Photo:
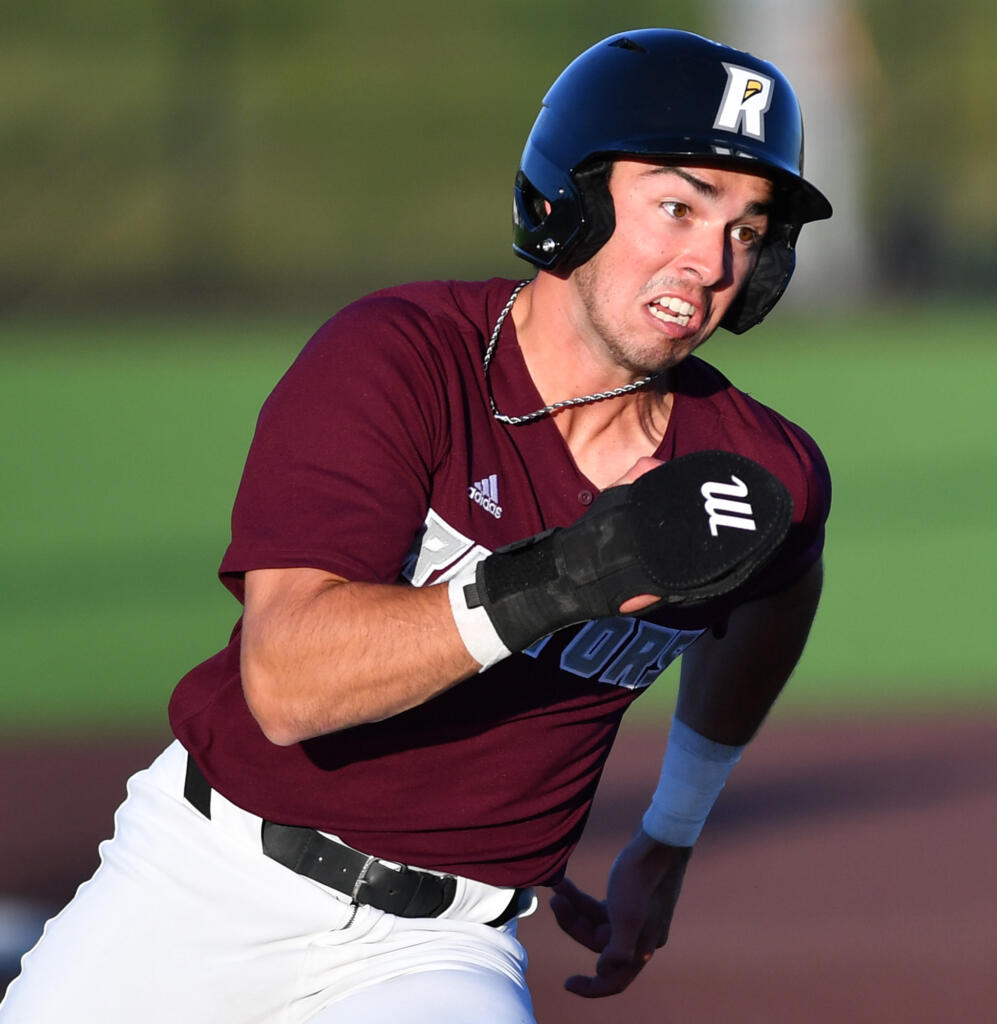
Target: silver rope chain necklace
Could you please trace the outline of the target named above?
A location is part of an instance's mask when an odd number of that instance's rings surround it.
[[[611,390],[565,400],[547,405],[531,413],[519,416],[510,416],[500,413],[489,388],[489,399],[494,419],[505,424],[517,425],[531,422],[550,414],[560,409],[582,405],[611,398],[639,390],[654,380],[657,375],[648,375],[640,380]],[[524,280],[519,282],[498,317],[493,329],[483,360],[483,371],[486,381],[490,364],[494,354],[502,327],[518,295],[530,281]]]

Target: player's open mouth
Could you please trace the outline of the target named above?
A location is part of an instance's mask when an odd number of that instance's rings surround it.
[[[688,325],[696,307],[690,303],[673,296],[661,296],[648,303],[647,308],[654,317],[662,321],[677,324],[684,327]]]

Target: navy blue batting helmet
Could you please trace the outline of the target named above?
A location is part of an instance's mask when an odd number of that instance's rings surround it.
[[[615,223],[607,178],[614,156],[713,163],[763,173],[775,182],[775,209],[754,271],[723,320],[723,326],[739,334],[761,321],[782,295],[795,267],[795,244],[803,223],[832,216],[830,203],[803,175],[803,123],[797,97],[781,72],[771,63],[691,33],[668,29],[641,29],[609,37],[578,56],[553,83],[525,145],[514,189],[514,251],[535,266],[563,275],[588,260],[611,236]]]

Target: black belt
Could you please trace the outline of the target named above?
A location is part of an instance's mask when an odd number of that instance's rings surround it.
[[[396,867],[328,838],[312,828],[283,825],[264,820],[262,826],[262,849],[265,855],[295,872],[335,889],[351,898],[352,902],[366,905],[405,918],[438,917],[453,903],[457,879],[450,875],[439,875],[404,865]],[[210,820],[211,814],[211,788],[193,758],[188,754],[184,793],[188,802]],[[508,906],[499,917],[487,924],[496,928],[512,919],[519,911],[523,890],[515,890]]]

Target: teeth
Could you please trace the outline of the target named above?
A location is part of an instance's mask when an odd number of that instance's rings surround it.
[[[667,322],[677,323],[682,326],[687,326],[695,309],[694,305],[676,297],[663,296],[651,302],[648,307],[652,314],[657,318]]]
[[[684,316],[690,316],[694,311],[694,306],[690,303],[684,301],[676,297],[669,297],[665,296],[655,300],[655,303],[663,308]]]
[[[672,315],[650,306],[651,314],[657,318],[665,322],[669,322],[678,324],[683,327],[688,326],[691,318],[687,316]]]

